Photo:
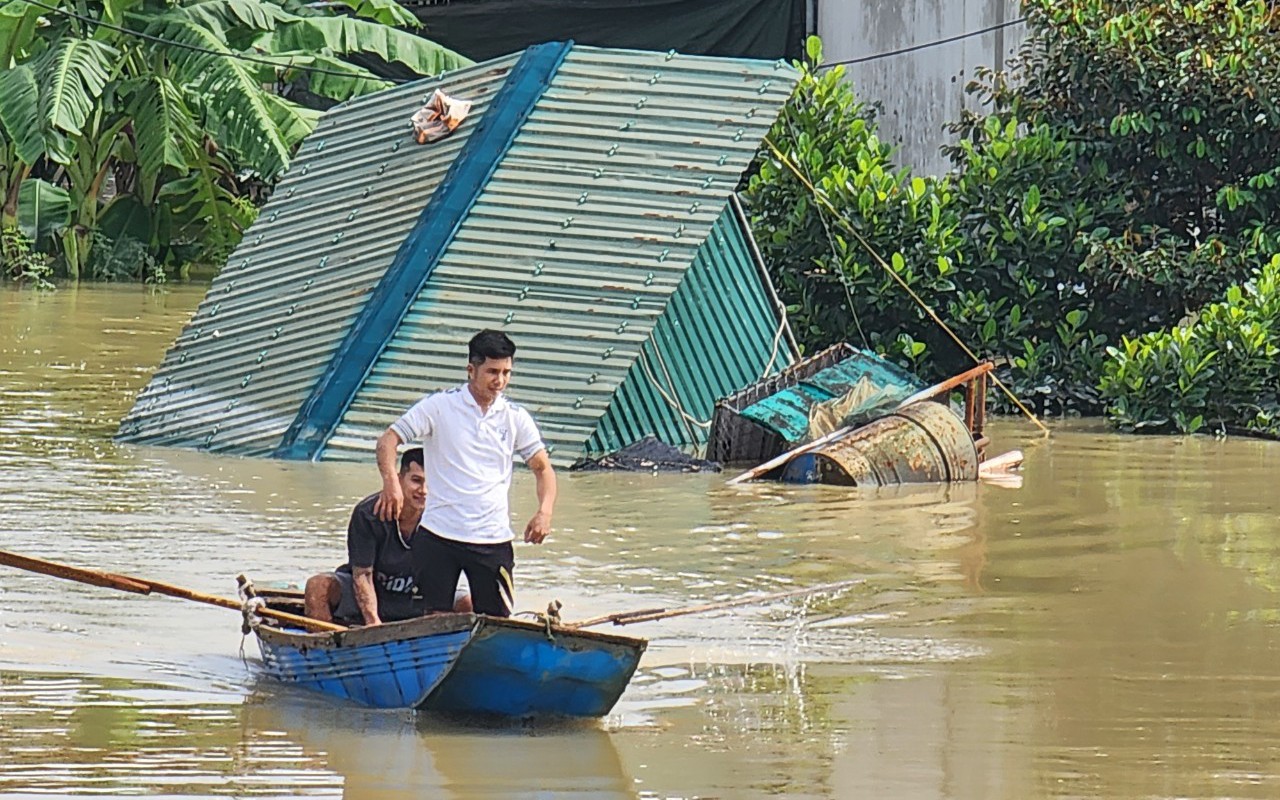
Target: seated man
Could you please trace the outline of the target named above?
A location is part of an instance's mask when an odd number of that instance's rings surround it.
[[[420,590],[415,581],[411,540],[417,530],[427,495],[422,447],[407,449],[401,457],[398,478],[406,500],[401,512],[395,520],[381,521],[372,510],[380,494],[370,495],[355,505],[349,522],[347,542],[348,562],[333,572],[314,575],[307,581],[305,589],[305,614],[312,618],[346,624],[374,625],[421,616],[426,610]],[[454,611],[471,612],[470,596],[465,588],[455,594]]]

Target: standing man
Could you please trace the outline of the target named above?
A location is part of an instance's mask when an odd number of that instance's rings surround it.
[[[538,508],[524,529],[524,541],[540,544],[549,532],[557,490],[555,473],[531,414],[502,395],[511,378],[516,347],[501,331],[483,330],[470,339],[466,384],[423,397],[381,435],[377,444],[377,461],[384,485],[373,511],[383,520],[396,519],[405,499],[395,471],[395,454],[400,444],[421,440],[425,453],[426,482],[430,490],[418,533],[412,538],[419,584],[427,610],[449,611],[460,571],[467,575],[476,613],[508,617],[514,604],[514,557],[508,500],[515,454],[524,460],[535,476]]]

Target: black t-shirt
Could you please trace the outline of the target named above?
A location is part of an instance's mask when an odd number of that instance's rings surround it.
[[[348,527],[348,563],[338,567],[340,571],[352,572],[352,567],[372,567],[379,616],[384,622],[407,619],[422,615],[426,609],[415,581],[412,555],[409,543],[401,535],[397,521],[381,521],[374,513],[373,509],[379,494],[373,494],[360,501],[353,510]]]

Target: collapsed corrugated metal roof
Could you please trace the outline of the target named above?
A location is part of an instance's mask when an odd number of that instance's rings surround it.
[[[795,347],[730,193],[795,84],[795,71],[781,63],[588,48],[557,43],[353,101],[327,113],[120,427],[121,440],[295,458],[366,458],[380,430],[425,392],[458,384],[464,377],[466,340],[481,327],[507,331],[520,347],[510,395],[533,411],[559,464],[587,452],[620,447],[651,431],[675,445],[702,442],[714,399],[794,361]],[[426,147],[414,144],[407,119],[436,89],[475,102],[470,115],[451,137]]]

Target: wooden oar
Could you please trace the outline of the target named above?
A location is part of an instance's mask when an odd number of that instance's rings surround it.
[[[794,458],[847,435],[855,429],[850,426],[837,429],[817,439],[799,446],[742,473],[728,480],[726,484],[731,485],[754,479],[786,463]],[[973,368],[920,391],[906,398],[896,405],[893,410],[898,411],[916,403],[926,400],[953,389],[974,378],[987,373],[993,369],[992,362],[982,362]]]
[[[842,590],[864,582],[860,579],[856,579],[768,594],[737,598],[733,600],[670,609],[662,608],[647,609],[603,615],[576,622],[564,623],[559,627],[576,629],[608,623],[616,625],[624,625],[673,617],[721,610],[736,607],[761,604],[804,595]]]
[[[51,576],[144,595],[154,593],[201,602],[239,611],[243,610],[243,604],[238,600],[206,594],[175,585],[134,577],[75,567],[0,550],[0,564]],[[345,631],[346,627],[260,606],[255,611],[257,615],[288,623],[313,631]]]

